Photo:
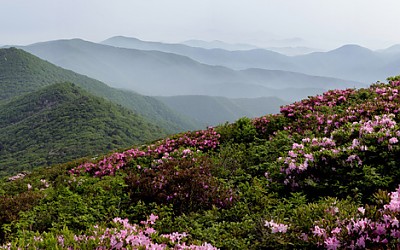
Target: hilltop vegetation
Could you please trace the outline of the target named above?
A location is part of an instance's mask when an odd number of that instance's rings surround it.
[[[400,185],[399,140],[400,78],[391,78],[389,84],[377,83],[365,89],[334,90],[282,107],[280,114],[251,119],[243,118],[233,123],[201,131],[180,134],[149,144],[83,162],[74,162],[11,177],[0,183],[0,200],[1,240],[3,244],[10,242],[10,246],[34,246],[42,248],[71,248],[89,249],[98,246],[115,249],[142,247],[177,248],[193,244],[190,249],[210,249],[214,247],[226,249],[366,249],[397,249],[400,245]]]
[[[133,112],[104,99],[92,95],[75,85],[68,83],[51,84],[39,90],[13,99],[5,104],[0,105],[0,176],[24,170],[30,170],[39,166],[48,166],[87,156],[93,156],[99,153],[103,153],[156,139],[167,133],[161,128],[152,124]]]

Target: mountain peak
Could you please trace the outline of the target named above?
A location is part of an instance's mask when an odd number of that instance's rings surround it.
[[[369,49],[356,44],[346,44],[348,45],[344,45],[336,49],[329,51],[328,53],[344,54],[353,53],[371,53],[373,52]]]
[[[106,43],[110,41],[121,41],[119,40],[126,41],[124,40],[129,41],[136,41],[140,42],[144,41],[134,37],[120,36],[114,36],[112,37],[111,37],[101,42],[102,44]]]

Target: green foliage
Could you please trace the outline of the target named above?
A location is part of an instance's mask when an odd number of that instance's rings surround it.
[[[212,206],[223,207],[229,207],[235,198],[235,194],[221,182],[210,174],[215,167],[209,159],[200,155],[190,155],[184,158],[176,158],[164,160],[159,166],[155,167],[140,165],[139,169],[135,163],[126,179],[131,200],[134,203],[141,201],[148,203],[153,202],[161,204],[173,204],[175,213],[178,214],[185,212],[211,208]]]
[[[1,217],[3,225],[3,229],[2,233],[11,232],[15,233],[22,232],[29,230],[35,232],[37,231],[42,232],[50,230],[61,230],[66,226],[77,233],[82,230],[86,230],[99,221],[109,221],[116,217],[127,215],[122,212],[127,208],[129,198],[125,190],[126,186],[123,176],[107,177],[101,180],[90,177],[68,177],[57,181],[47,188],[36,185],[32,185],[32,191],[26,191],[13,197],[6,197],[0,204],[6,210],[2,210]],[[28,183],[33,183],[32,180]]]
[[[39,166],[47,166],[68,161],[85,156],[93,156],[97,154],[127,147],[133,144],[141,143],[155,139],[164,134],[163,130],[130,111],[101,98],[92,95],[72,84],[64,83],[51,85],[40,90],[15,99],[0,107],[0,141],[2,145],[0,152],[0,176],[23,170],[30,170]]]
[[[2,200],[0,204],[0,224],[1,228],[0,233],[0,244],[7,236],[7,232],[3,226],[16,220],[19,219],[19,213],[29,210],[37,204],[43,196],[42,192],[34,191],[27,191],[13,196],[11,195],[1,195]]]
[[[389,77],[388,76],[387,81],[399,81],[400,79],[400,75],[398,75],[396,76]]]
[[[235,123],[231,124],[226,124],[217,128],[218,133],[220,133],[222,138],[227,141],[232,141],[236,143],[246,143],[250,142],[254,140],[257,133],[256,130],[255,126],[253,124],[251,119],[246,117],[243,117],[236,121]]]

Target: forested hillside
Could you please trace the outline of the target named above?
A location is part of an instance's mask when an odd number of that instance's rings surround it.
[[[150,123],[142,117],[129,110],[102,98],[94,96],[73,84],[67,83],[60,83],[50,85],[34,92],[17,97],[7,103],[0,106],[0,176],[2,176],[24,170],[30,170],[36,167],[50,166],[59,163],[64,163],[82,157],[88,157],[145,142],[159,138],[167,133],[162,128]]]
[[[149,144],[131,148],[100,157],[40,169],[6,178],[0,182],[0,198],[1,241],[5,248],[28,247],[62,249],[164,249],[397,249],[400,245],[400,164],[398,158],[400,151],[400,95],[400,77],[394,77],[387,84],[378,82],[365,89],[332,90],[282,107],[279,114],[262,116],[254,119],[242,118],[235,122],[204,130],[177,134]]]
[[[190,120],[179,115],[154,98],[140,95],[132,91],[122,90],[112,88],[101,82],[65,69],[61,68],[19,49],[13,48],[7,49],[0,49],[0,103],[5,102],[11,98],[26,93],[30,93],[42,87],[61,82],[69,82],[77,85],[97,96],[106,98],[113,102],[121,105],[141,115],[166,129],[167,132],[174,133],[194,128],[198,126],[190,121]]]

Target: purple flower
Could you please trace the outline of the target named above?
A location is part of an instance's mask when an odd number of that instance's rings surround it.
[[[324,241],[326,248],[326,249],[331,250],[335,250],[339,248],[340,246],[340,242],[334,235],[333,237],[329,237],[324,240]]]

